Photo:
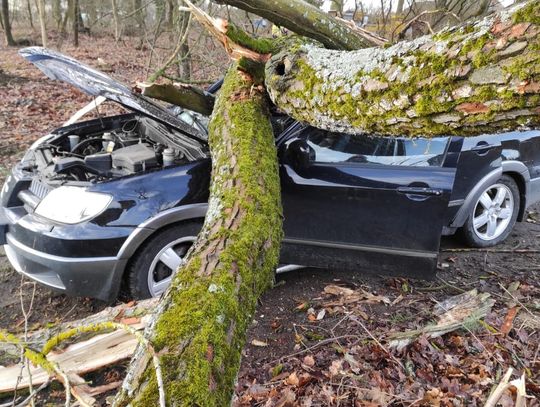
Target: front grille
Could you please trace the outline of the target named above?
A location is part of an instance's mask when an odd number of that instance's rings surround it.
[[[39,200],[43,199],[50,191],[52,188],[50,187],[46,184],[34,178],[31,182],[30,186],[29,191],[39,198]]]

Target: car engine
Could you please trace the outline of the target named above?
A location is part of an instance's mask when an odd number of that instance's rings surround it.
[[[84,182],[96,182],[175,165],[179,165],[209,156],[207,147],[198,141],[145,116],[129,115],[129,117],[119,116],[105,119],[92,126],[70,126],[58,129],[45,141],[34,146],[28,152],[21,162],[22,170],[37,175],[44,182],[51,184],[62,184],[69,181]]]

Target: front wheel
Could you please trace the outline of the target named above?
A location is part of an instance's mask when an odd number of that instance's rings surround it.
[[[173,275],[183,263],[185,256],[195,240],[202,226],[202,222],[191,221],[170,227],[151,237],[137,252],[128,269],[128,285],[131,296],[135,299],[144,299],[161,295],[171,283]]]
[[[475,247],[488,247],[496,245],[504,241],[510,233],[516,221],[518,215],[520,204],[520,196],[518,187],[513,179],[509,176],[503,175],[497,182],[484,189],[476,201],[462,229],[464,238],[468,245]]]

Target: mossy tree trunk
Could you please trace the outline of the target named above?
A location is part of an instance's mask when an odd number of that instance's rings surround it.
[[[213,169],[208,213],[202,230],[190,253],[188,262],[175,277],[171,287],[161,302],[152,327],[150,338],[162,364],[167,402],[171,406],[225,406],[230,399],[238,369],[246,331],[260,294],[271,285],[278,259],[281,236],[281,204],[275,145],[267,108],[267,96],[261,82],[235,65],[230,68],[216,102],[210,125],[209,141],[211,148]],[[141,349],[135,356],[122,392],[117,399],[117,405],[125,406],[129,401],[132,406],[159,406],[156,378],[148,355]]]
[[[477,22],[385,48],[371,48],[348,52],[326,50],[314,45],[293,46],[274,55],[266,65],[266,87],[275,104],[292,117],[319,128],[350,133],[373,133],[402,136],[432,136],[444,134],[473,135],[486,132],[498,132],[524,126],[534,127],[540,124],[540,2],[530,1]]]

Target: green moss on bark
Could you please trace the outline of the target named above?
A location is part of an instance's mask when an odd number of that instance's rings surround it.
[[[504,32],[492,30],[486,25],[468,25],[459,29],[452,29],[434,37],[432,41],[421,41],[415,46],[408,47],[398,44],[382,52],[374,51],[370,54],[360,50],[357,64],[352,57],[328,53],[328,57],[317,55],[314,47],[307,47],[295,52],[282,51],[267,64],[266,80],[270,95],[279,107],[297,119],[321,128],[352,133],[373,133],[386,135],[433,136],[444,134],[473,135],[518,127],[523,122],[533,126],[540,124],[534,92],[522,91],[521,81],[537,83],[540,79],[540,59],[538,35],[530,35],[539,29],[533,25],[527,32],[510,36],[510,32],[519,33],[521,28],[513,31],[509,21]],[[280,60],[289,62],[289,69],[283,74],[278,74],[276,69]],[[527,18],[531,21],[531,13],[538,13],[537,6],[533,4],[521,10],[530,9]],[[519,117],[511,127],[508,118]],[[377,65],[370,63],[370,58],[378,61]],[[519,45],[517,54],[511,48]],[[529,113],[516,110],[527,108]],[[339,62],[341,58],[348,63]]]
[[[540,3],[537,1],[533,1],[516,12],[513,18],[514,23],[532,23],[540,26]]]
[[[248,34],[244,31],[233,24],[228,24],[226,35],[230,40],[251,50],[257,52],[261,54],[267,54],[273,52],[275,49],[275,40],[268,38],[256,38]]]

